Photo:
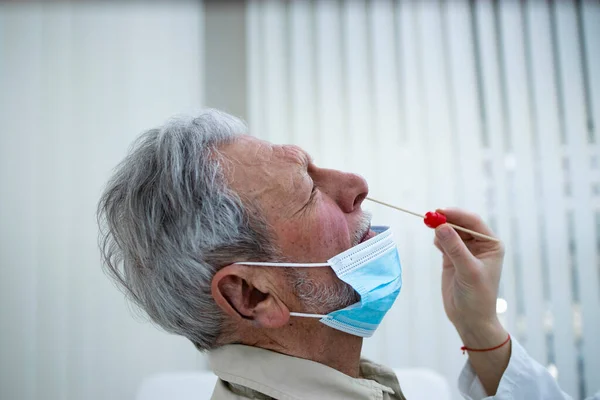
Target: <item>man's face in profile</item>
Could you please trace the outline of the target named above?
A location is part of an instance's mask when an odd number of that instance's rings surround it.
[[[222,153],[231,164],[225,167],[230,186],[243,199],[259,205],[274,235],[275,245],[288,262],[313,263],[322,262],[375,235],[370,229],[370,218],[360,207],[368,192],[367,182],[358,175],[317,167],[306,152],[296,146],[286,145],[275,145],[250,136],[240,136],[236,141],[222,148]],[[339,288],[345,285],[329,268],[310,268],[310,279],[332,288]],[[344,303],[354,302],[358,299],[354,295],[352,299],[339,299]],[[314,312],[331,312],[323,309]],[[350,304],[338,304],[342,307]]]

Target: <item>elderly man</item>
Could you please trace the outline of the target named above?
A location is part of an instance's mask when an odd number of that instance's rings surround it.
[[[371,230],[369,216],[361,207],[368,192],[367,183],[358,175],[317,167],[306,152],[295,146],[275,145],[244,134],[246,129],[240,121],[224,113],[210,109],[193,118],[179,118],[143,134],[115,172],[98,206],[103,229],[101,245],[107,269],[151,319],[169,332],[185,336],[201,351],[208,351],[212,368],[219,377],[213,399],[255,398],[260,399],[404,399],[400,386],[391,369],[360,359],[363,338],[370,335],[397,296],[401,284],[399,259],[388,235]],[[443,298],[446,312],[469,349],[489,351],[472,351],[464,374],[464,392],[495,393],[510,360],[511,344],[494,311],[503,254],[501,243],[481,241],[442,225],[436,229],[436,244],[443,254]],[[479,218],[457,210],[444,210],[448,220],[487,234],[492,234]],[[315,313],[322,318],[302,318]],[[354,260],[356,254],[366,259]]]

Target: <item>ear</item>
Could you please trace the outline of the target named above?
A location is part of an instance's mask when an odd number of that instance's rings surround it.
[[[231,264],[220,269],[212,279],[211,290],[213,298],[222,311],[234,318],[240,318],[252,321],[255,325],[265,328],[280,328],[289,322],[289,310],[273,289],[275,285],[270,284],[272,280],[264,269],[238,264]]]

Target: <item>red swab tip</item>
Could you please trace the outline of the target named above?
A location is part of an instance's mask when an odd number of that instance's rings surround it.
[[[440,213],[436,212],[427,212],[425,215],[424,221],[425,225],[431,228],[435,228],[440,225],[446,223],[446,216]]]

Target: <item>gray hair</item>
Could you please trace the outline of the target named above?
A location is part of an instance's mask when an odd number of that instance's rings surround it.
[[[211,296],[211,280],[218,269],[235,261],[269,260],[275,253],[268,227],[256,206],[244,201],[226,185],[223,167],[224,158],[220,155],[218,147],[235,140],[236,135],[247,132],[244,123],[233,116],[214,110],[207,110],[194,117],[179,117],[171,120],[161,127],[144,132],[134,143],[128,155],[117,167],[100,200],[98,207],[98,219],[100,227],[100,245],[105,269],[121,289],[160,326],[167,331],[188,337],[200,351],[214,348],[223,329],[224,316]]]

